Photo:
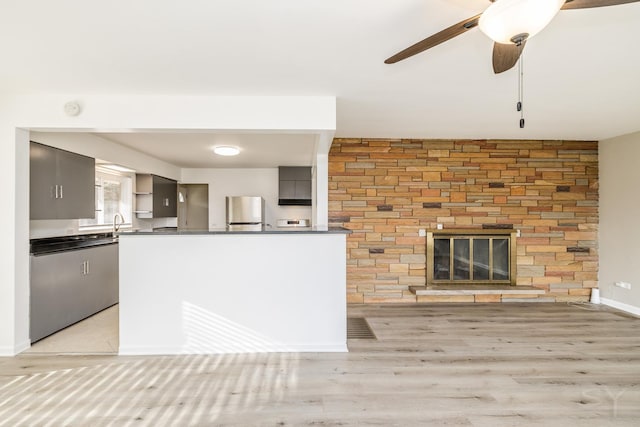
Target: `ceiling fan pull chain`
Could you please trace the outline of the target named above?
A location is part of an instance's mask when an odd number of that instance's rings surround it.
[[[519,123],[519,128],[524,128],[525,124],[524,114],[523,107],[524,81],[524,53],[519,57],[518,66],[518,94],[517,111],[519,111],[521,116]]]

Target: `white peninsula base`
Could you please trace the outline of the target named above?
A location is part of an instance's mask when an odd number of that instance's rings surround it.
[[[201,233],[121,233],[119,240],[120,289],[120,355],[237,353],[252,352],[346,352],[346,233],[310,232],[300,233]]]

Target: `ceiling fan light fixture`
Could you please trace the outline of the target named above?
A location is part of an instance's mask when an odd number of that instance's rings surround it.
[[[482,13],[478,24],[481,31],[496,42],[506,44],[513,43],[514,36],[525,34],[527,38],[531,38],[543,29],[553,19],[565,2],[565,0],[496,0]]]

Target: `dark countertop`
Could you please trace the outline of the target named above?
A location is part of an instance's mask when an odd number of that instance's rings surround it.
[[[259,230],[242,230],[223,228],[213,228],[206,230],[182,230],[174,228],[162,228],[151,230],[142,230],[122,231],[117,233],[118,236],[139,235],[218,235],[241,234],[267,235],[280,234],[350,234],[351,230],[340,227],[330,227],[327,229],[318,229],[314,227],[302,228],[304,227],[284,227],[280,228],[267,226]]]
[[[54,253],[85,249],[92,247],[110,244],[115,244],[118,242],[117,237],[114,237],[112,232],[106,233],[95,233],[76,235],[54,237],[33,239],[30,240],[30,253],[35,256]]]

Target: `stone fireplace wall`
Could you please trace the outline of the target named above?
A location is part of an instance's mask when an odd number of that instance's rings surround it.
[[[445,228],[489,229],[494,228],[513,228],[521,231],[521,237],[517,238],[517,286],[532,286],[544,290],[544,294],[527,296],[538,301],[587,301],[592,287],[597,287],[598,271],[597,233],[598,221],[598,142],[581,141],[422,140],[334,139],[329,158],[329,215],[331,224],[343,226],[352,230],[347,243],[347,294],[349,303],[413,303],[420,300],[410,291],[409,286],[426,284],[425,238],[419,235],[420,229],[435,229],[438,223]],[[444,296],[443,301],[456,300]]]

